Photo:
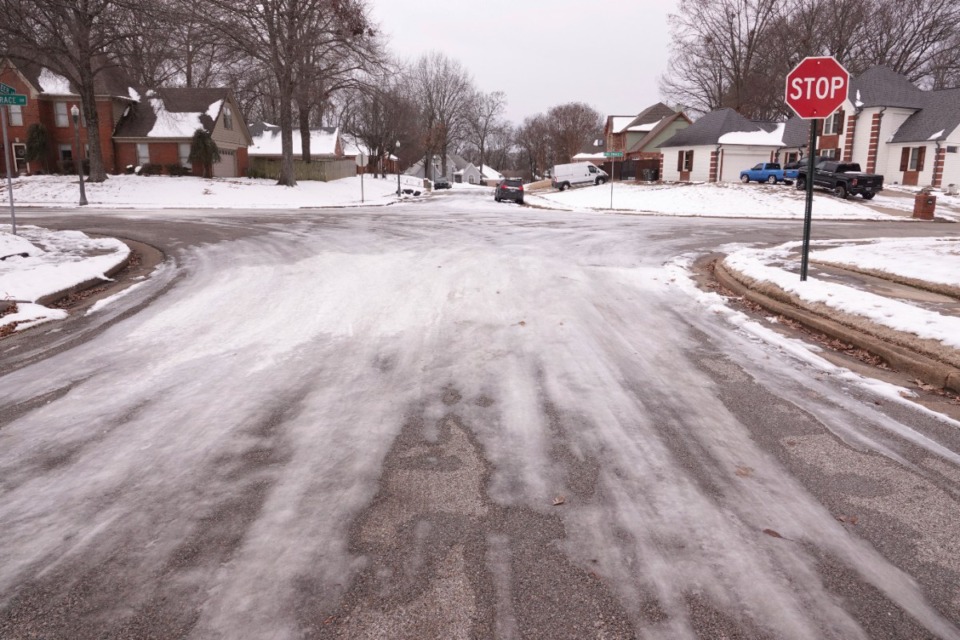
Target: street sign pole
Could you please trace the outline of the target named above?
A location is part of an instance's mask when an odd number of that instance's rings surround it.
[[[603,154],[606,157],[611,159],[611,171],[609,176],[611,185],[610,194],[610,209],[613,210],[613,180],[615,173],[615,163],[617,158],[621,158],[624,156],[623,152],[617,151],[608,151]]]
[[[810,124],[810,134],[808,152],[806,182],[806,195],[802,251],[801,264],[801,281],[807,281],[810,238],[811,234],[813,193],[814,161],[816,138],[816,119],[811,119]]]
[[[11,163],[10,146],[8,142],[8,125],[7,112],[10,107],[0,107],[0,119],[2,119],[2,133],[7,179],[7,184],[11,217],[12,231],[13,235],[17,234],[12,178]]]

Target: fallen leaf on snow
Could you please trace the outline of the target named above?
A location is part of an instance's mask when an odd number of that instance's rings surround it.
[[[558,506],[564,504],[565,502],[565,497],[561,495],[559,495],[554,498],[553,503],[554,506]]]
[[[744,478],[752,476],[754,469],[750,467],[746,466],[738,466],[735,471],[736,475]]]

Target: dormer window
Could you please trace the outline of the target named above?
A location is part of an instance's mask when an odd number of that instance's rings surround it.
[[[232,111],[229,105],[225,105],[223,108],[223,116],[224,128],[228,130],[233,130],[233,122]]]

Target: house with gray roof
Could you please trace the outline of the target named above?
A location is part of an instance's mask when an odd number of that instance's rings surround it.
[[[661,102],[650,106],[634,116],[608,116],[604,128],[602,145],[594,145],[594,150],[583,150],[584,156],[575,156],[600,165],[615,179],[643,179],[654,180],[659,179],[661,160],[660,144],[691,124],[691,119],[682,112],[673,109]],[[613,166],[611,160],[602,156],[606,150],[623,152],[624,157]]]
[[[838,112],[825,120],[817,136],[817,153],[861,164],[866,172],[883,174],[887,183],[941,186],[960,183],[960,89],[923,91],[889,68],[877,66],[851,79],[848,98]]]
[[[785,123],[752,122],[731,108],[725,108],[706,114],[689,126],[679,131],[660,145],[663,160],[660,175],[663,181],[730,182],[739,180],[739,172],[760,162],[775,162],[784,144]]]

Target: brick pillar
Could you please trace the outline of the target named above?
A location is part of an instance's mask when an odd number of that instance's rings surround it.
[[[936,149],[935,155],[933,175],[932,186],[938,188],[942,186],[942,182],[945,162],[945,148],[942,146]]]
[[[855,131],[857,120],[857,115],[851,115],[847,117],[846,128],[846,133],[844,146],[843,161],[846,162],[852,162],[853,158],[852,159],[854,140]]]
[[[715,183],[718,179],[718,160],[719,160],[717,151],[712,151],[710,155],[709,175],[708,179],[710,183]]]
[[[659,154],[659,170],[658,177],[661,182],[663,180],[664,162],[664,157],[662,153]]]
[[[866,172],[872,175],[876,170],[877,156],[879,145],[879,139],[882,116],[881,112],[873,115],[869,142]]]

